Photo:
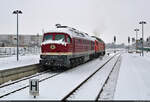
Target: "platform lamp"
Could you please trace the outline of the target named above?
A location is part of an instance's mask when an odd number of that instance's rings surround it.
[[[116,53],[116,49],[115,45],[116,41],[116,36],[114,36],[114,53]]]
[[[12,14],[16,14],[17,16],[17,62],[19,59],[19,55],[18,57],[19,52],[19,48],[18,35],[18,15],[23,13],[22,12],[21,10],[16,10],[12,12],[14,13]]]
[[[142,25],[142,56],[144,56],[143,49],[144,36],[144,24],[146,24],[146,22],[145,21],[141,21],[138,23]]]
[[[139,29],[138,30],[137,28],[133,30],[136,32],[136,52],[137,50],[137,45],[138,33]]]

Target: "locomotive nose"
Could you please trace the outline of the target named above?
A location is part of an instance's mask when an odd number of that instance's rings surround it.
[[[66,52],[67,50],[67,46],[62,45],[58,44],[45,44],[47,45],[42,45],[42,49],[41,49],[43,53],[47,53],[58,52]]]

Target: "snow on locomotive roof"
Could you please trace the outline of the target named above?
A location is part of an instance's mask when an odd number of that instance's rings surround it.
[[[104,43],[104,41],[102,39],[95,36],[90,36],[92,37],[99,41],[100,42]]]
[[[73,28],[65,26],[66,27],[59,28],[55,28],[46,32],[47,33],[51,32],[52,34],[52,32],[65,33],[69,34],[71,37],[76,37],[80,38],[87,39],[94,41],[95,39],[87,34],[87,33],[82,32]]]
[[[51,43],[60,44],[66,46],[67,43],[62,40],[64,39],[59,39],[61,40],[47,40],[41,43],[41,45],[43,45]]]

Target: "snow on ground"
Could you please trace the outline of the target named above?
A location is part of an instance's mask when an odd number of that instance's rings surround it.
[[[118,61],[111,74],[109,77],[109,78],[103,89],[102,93],[100,95],[99,100],[112,100],[114,96],[114,94],[116,87],[118,77],[119,73],[119,71],[121,63],[121,56]]]
[[[145,57],[139,55],[141,54],[130,53],[126,53],[122,55],[122,59],[120,69],[119,75],[116,88],[114,95],[114,100],[150,100],[150,53],[144,53]],[[40,96],[37,97],[38,100],[43,100],[58,99],[60,100],[63,96],[65,94],[80,82],[86,78],[89,74],[96,70],[96,66],[100,66],[103,62],[104,60],[97,59],[72,69],[65,73],[53,78],[40,83]],[[29,64],[38,63],[39,59],[39,55],[34,55],[30,56],[20,56],[20,60],[18,63],[16,60],[16,56],[7,58],[0,58],[0,62],[1,70],[16,67],[16,66]],[[3,98],[0,100],[30,100],[34,99],[33,97],[29,95],[29,88],[27,88],[23,90],[15,93],[9,96]],[[107,58],[105,60],[109,58],[107,56]]]
[[[61,74],[57,76],[50,79],[43,81],[45,82],[39,83],[39,93],[40,91],[38,98],[37,96],[37,100],[61,100],[64,96],[74,88],[92,73],[99,67],[107,60],[111,57],[106,56],[103,60],[99,59],[100,58],[91,61],[82,65],[78,66],[77,67],[67,71],[67,72]],[[1,100],[36,100],[31,96],[29,94],[29,88],[27,88],[23,90],[12,94],[8,96],[1,98]]]
[[[122,59],[119,76],[118,80],[115,94],[114,99],[115,100],[150,100],[150,67],[150,53],[145,53],[145,55],[144,57],[139,54],[129,54],[125,53],[127,54],[122,55]]]
[[[17,83],[10,85],[9,85],[5,87],[0,88],[0,96],[7,94],[8,92],[12,92],[16,90],[29,85],[29,80],[31,79],[26,79],[28,80],[21,81]],[[40,79],[41,80],[53,75],[57,74],[55,73],[51,72],[53,73],[50,72],[49,73],[45,73],[41,75],[34,77],[36,79]],[[0,86],[0,87],[6,84],[8,84],[12,82],[13,81],[10,81],[5,83],[1,85]],[[35,74],[35,75],[39,75],[37,74],[39,73]],[[24,79],[23,77],[22,79]],[[26,77],[25,76],[25,78],[26,78]]]
[[[19,60],[18,62],[16,56],[7,57],[3,58],[0,58],[0,70],[10,69],[13,68],[25,66],[39,63],[40,55],[38,54],[34,55],[31,55],[19,56]]]
[[[118,57],[119,56],[115,56],[115,58],[114,58],[109,62],[101,69],[88,81],[75,92],[73,96],[66,100],[95,100],[97,96],[99,93],[99,92],[103,86],[104,83],[112,69]]]

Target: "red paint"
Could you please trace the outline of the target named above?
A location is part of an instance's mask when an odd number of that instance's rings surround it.
[[[53,40],[55,39],[55,35],[60,34],[66,35],[65,36],[65,42],[67,42],[67,37],[70,37],[71,39],[71,43],[64,45],[58,44],[54,44],[52,45],[55,45],[56,48],[55,49],[51,49],[50,47],[52,44],[47,44],[41,46],[42,53],[57,52],[71,52],[75,53],[84,52],[96,50],[94,51],[97,52],[104,51],[105,47],[105,45],[103,43],[96,40],[95,41],[95,42],[92,41],[87,39],[77,38],[71,38],[68,34],[64,33],[45,33],[44,36],[50,34],[54,35],[53,36]]]

